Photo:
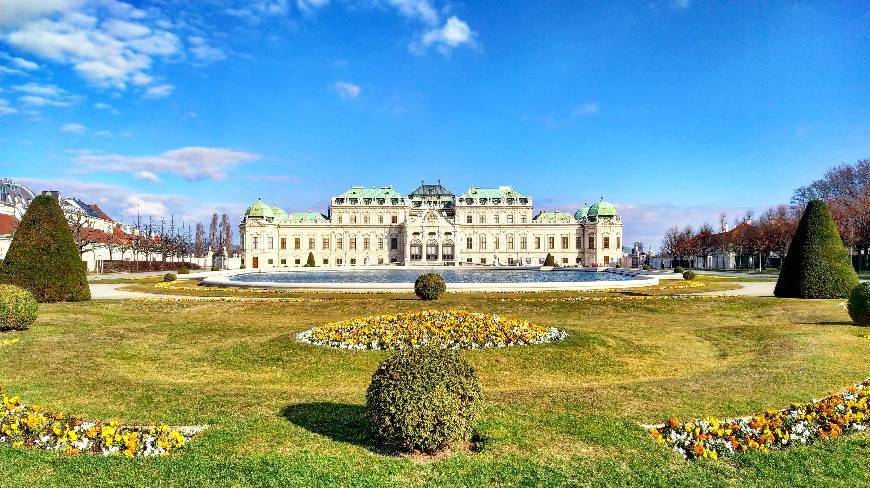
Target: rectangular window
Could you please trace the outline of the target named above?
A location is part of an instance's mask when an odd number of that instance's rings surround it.
[[[382,237],[378,239],[378,250],[384,250],[384,238]]]
[[[378,263],[379,265],[383,265],[384,263],[384,259],[382,258],[378,258]]]
[[[481,215],[480,218],[480,223],[482,224],[486,224],[486,215]]]
[[[595,239],[594,235],[589,235],[588,238],[588,249],[594,249],[595,247]]]
[[[338,250],[342,250],[343,248],[343,246],[342,237],[337,237],[336,240],[336,249]],[[341,264],[340,259],[338,263],[339,264]]]
[[[499,224],[500,222],[500,214],[496,214],[494,217],[494,222],[495,224]]]
[[[548,249],[550,250],[555,249],[554,241],[554,237],[553,236],[549,236],[551,237],[548,237]]]
[[[350,218],[350,223],[352,224],[356,224],[357,222],[357,217],[356,215],[352,215]]]
[[[527,222],[527,217],[526,215],[522,215],[520,220],[522,224],[528,223]]]
[[[561,241],[561,245],[563,250],[566,249],[568,249],[569,245],[569,237],[567,236],[562,236]]]
[[[349,250],[354,251],[356,250],[356,237],[351,237],[349,242],[350,242]]]
[[[280,241],[280,249],[285,250],[286,248],[286,238],[281,238]]]
[[[398,222],[398,216],[394,215],[393,215],[391,219],[391,221],[393,224],[397,224]]]
[[[300,250],[301,248],[301,239],[297,237],[298,238],[294,238],[294,249],[296,250]]]
[[[621,249],[621,238],[622,237],[618,236],[616,238],[616,247],[619,249]]]
[[[534,239],[535,245],[535,249],[537,250],[541,249],[541,238],[539,237],[535,237]]]
[[[328,258],[324,258],[323,261],[323,265],[327,265],[329,264],[329,260]]]
[[[379,224],[383,224],[384,222],[384,217],[383,215],[379,215],[378,217],[379,221],[378,222]]]
[[[390,240],[390,249],[394,251],[398,249],[398,238],[396,237],[391,237]]]
[[[350,260],[350,264],[351,266],[355,266],[356,264],[356,258],[351,258]]]
[[[609,249],[610,247],[610,240],[609,236],[604,236],[603,239],[603,246],[605,249]]]
[[[294,262],[295,262],[295,265],[300,265],[301,263],[300,259],[298,258],[296,258]]]
[[[473,248],[473,238],[469,237],[466,240],[467,250],[472,250]]]
[[[473,222],[473,216],[471,215],[467,215],[466,221],[468,224],[472,224]]]
[[[268,249],[273,249],[274,247],[273,237],[268,237]]]
[[[582,244],[582,240],[580,236],[577,236],[576,239],[575,245],[578,250],[580,249]]]
[[[342,215],[338,215],[338,220],[336,221],[340,224],[344,223],[343,222],[343,217]]]
[[[315,238],[313,237],[309,237],[308,244],[308,249],[310,250],[314,250],[315,248]]]
[[[336,264],[337,266],[341,266],[343,264],[343,260],[341,258],[337,258],[336,260]]]
[[[494,250],[499,250],[500,248],[500,240],[498,236],[497,236],[495,237],[494,238]]]
[[[364,224],[369,224],[370,222],[370,217],[367,213],[365,216],[364,214],[363,220]]]
[[[258,237],[253,237],[252,240],[253,249],[258,249]]]
[[[568,258],[562,258],[562,263],[564,264],[568,264],[569,260]]]
[[[510,250],[514,250],[514,237],[509,235],[508,237],[507,235],[507,249]]]
[[[323,238],[322,243],[322,249],[324,250],[328,250],[329,248],[329,238]]]
[[[485,236],[481,236],[479,242],[479,250],[483,251],[486,250],[486,238]]]
[[[526,250],[527,248],[527,238],[524,236],[523,235],[520,239],[520,249],[522,250]]]
[[[486,259],[487,258],[483,257],[479,259],[481,264],[486,264]]]
[[[368,251],[369,249],[369,237],[364,237],[363,242],[363,249],[364,251]]]
[[[286,265],[286,259],[281,259],[280,261],[281,265]]]
[[[507,217],[507,223],[509,224],[513,224],[514,222],[514,215],[512,214],[508,214]]]
[[[272,265],[273,263],[273,259],[268,259],[268,264]]]

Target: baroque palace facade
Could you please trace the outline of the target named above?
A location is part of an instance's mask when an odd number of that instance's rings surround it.
[[[541,266],[549,252],[560,266],[614,266],[623,258],[622,239],[622,223],[614,207],[602,200],[573,214],[562,212],[541,212],[533,216],[533,200],[509,186],[494,188],[473,187],[458,197],[439,184],[423,184],[406,197],[390,187],[354,187],[331,199],[328,215],[310,211],[287,213],[277,205],[269,206],[260,199],[248,208],[240,225],[242,264],[249,268],[266,269],[304,266],[312,253],[316,266],[425,265],[466,265]]]

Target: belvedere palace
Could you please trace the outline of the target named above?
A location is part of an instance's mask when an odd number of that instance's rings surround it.
[[[473,187],[458,197],[439,184],[424,184],[405,197],[391,187],[353,187],[332,199],[327,215],[312,211],[287,213],[277,205],[269,206],[260,199],[248,208],[240,225],[242,264],[249,268],[263,269],[304,266],[312,255],[316,266],[425,265],[468,265],[541,266],[549,253],[559,266],[615,266],[623,258],[622,239],[623,225],[614,207],[603,200],[571,213],[542,211],[533,216],[533,199],[508,186],[489,188]]]

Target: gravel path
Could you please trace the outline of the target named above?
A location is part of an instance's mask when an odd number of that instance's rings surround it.
[[[704,296],[714,295],[721,296],[736,296],[759,297],[772,297],[776,283],[777,282],[740,282],[735,284],[741,287],[733,290],[706,292],[697,293],[697,295]]]

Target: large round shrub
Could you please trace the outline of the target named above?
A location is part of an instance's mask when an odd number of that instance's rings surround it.
[[[855,325],[864,326],[870,326],[870,282],[866,282],[860,284],[853,289],[850,295],[848,303],[848,311]]]
[[[425,273],[427,274],[420,275],[415,282],[414,289],[416,295],[423,300],[437,300],[446,290],[446,284],[444,280],[439,274],[433,273]]]
[[[686,280],[694,280],[697,276],[695,272],[690,270],[683,272],[683,278]]]
[[[858,282],[858,277],[852,265],[848,250],[843,243],[827,205],[821,199],[808,202],[784,260],[774,293],[777,297],[800,298],[846,298]]]
[[[386,447],[408,452],[421,451],[429,454],[471,439],[475,422],[481,407],[481,387],[475,371],[456,351],[423,347],[402,350],[387,358],[374,373],[367,392],[367,415],[376,438]]]
[[[642,266],[642,270],[646,271],[650,271],[652,268],[649,264],[645,264]]]
[[[189,268],[187,267],[181,267],[180,269],[179,267],[177,274],[181,275],[184,274],[189,274],[190,272]]]
[[[34,323],[37,317],[38,303],[35,297],[28,291],[22,288],[12,285],[0,285],[0,330],[20,330],[25,329]]]
[[[676,273],[681,274],[685,272],[684,268],[680,266],[676,266],[673,271]]]
[[[166,282],[171,282],[176,281],[177,277],[175,274],[171,273],[166,273],[163,277],[163,281]]]
[[[4,263],[0,272],[0,283],[12,284],[30,291],[38,302],[78,301],[90,300],[90,291],[87,281],[86,270],[68,222],[57,200],[52,195],[38,195],[30,204],[20,222],[4,259]]]

